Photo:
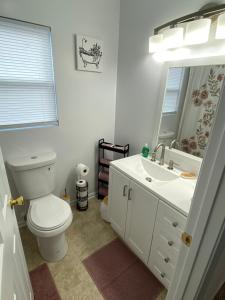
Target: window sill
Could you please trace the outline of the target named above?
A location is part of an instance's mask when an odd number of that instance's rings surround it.
[[[44,128],[55,127],[59,126],[59,121],[55,121],[55,122],[48,123],[32,124],[23,124],[19,125],[5,126],[0,127],[0,132],[4,132],[11,131],[9,132],[16,131],[33,129]]]
[[[173,115],[177,115],[178,112],[176,111],[172,112],[163,112],[162,115],[164,116],[168,116],[166,115],[170,116]]]

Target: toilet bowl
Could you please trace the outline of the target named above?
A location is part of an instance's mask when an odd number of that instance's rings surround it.
[[[12,171],[13,176],[18,193],[23,196],[25,200],[29,201],[29,207],[27,215],[27,225],[29,229],[36,237],[40,253],[45,260],[53,262],[61,259],[67,254],[68,246],[65,236],[65,231],[71,224],[73,217],[71,209],[68,203],[54,195],[52,193],[54,189],[54,174],[56,158],[56,152],[49,152],[47,153],[39,154],[15,158],[11,158],[7,163]]]
[[[31,202],[28,210],[27,219],[27,225],[31,232],[36,236],[39,250],[41,255],[45,260],[54,262],[62,259],[66,254],[68,249],[68,245],[65,236],[65,230],[69,227],[71,223],[73,218],[71,209],[68,203],[50,193],[49,195],[36,199]]]

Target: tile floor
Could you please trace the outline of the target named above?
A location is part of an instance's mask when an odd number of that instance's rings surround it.
[[[68,240],[69,248],[68,252],[64,259],[56,263],[47,263],[52,274],[59,292],[63,300],[104,300],[82,263],[82,261],[97,250],[117,237],[116,233],[111,229],[110,225],[103,221],[100,216],[99,209],[100,202],[94,198],[89,201],[89,209],[85,212],[79,212],[75,209],[73,209],[74,215],[73,221],[66,234]],[[35,238],[25,226],[20,231],[29,270],[32,270],[44,262],[38,251],[37,244]],[[165,291],[156,299],[161,300],[165,299]]]

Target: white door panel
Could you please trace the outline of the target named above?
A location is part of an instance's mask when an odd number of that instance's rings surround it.
[[[5,169],[4,162],[2,156],[1,149],[0,151],[0,300],[28,300],[33,299],[33,294],[28,272],[18,227],[14,210],[7,204],[11,197],[11,194]]]

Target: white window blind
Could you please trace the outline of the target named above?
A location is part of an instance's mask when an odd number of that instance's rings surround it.
[[[51,42],[51,35],[50,28],[43,26],[4,18],[0,18],[0,129],[18,128],[58,124],[57,110],[54,77]]]
[[[163,113],[173,113],[177,112],[179,106],[180,94],[182,88],[182,84],[184,75],[184,68],[170,68],[168,72],[166,87],[164,99],[163,109]]]

